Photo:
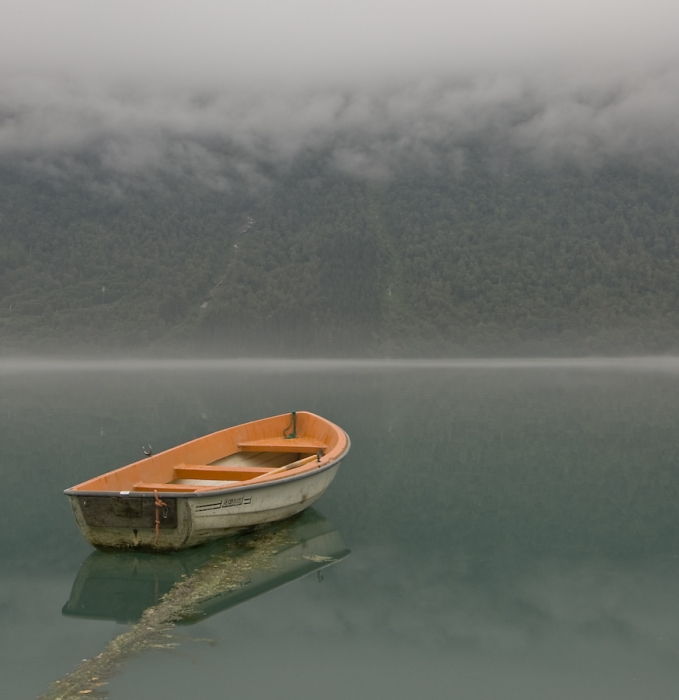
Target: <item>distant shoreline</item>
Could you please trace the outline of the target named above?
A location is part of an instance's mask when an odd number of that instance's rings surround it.
[[[150,358],[128,359],[42,358],[0,358],[0,375],[59,372],[63,373],[84,372],[220,371],[295,372],[357,371],[368,370],[475,370],[479,369],[514,370],[552,369],[557,370],[597,370],[671,372],[679,372],[679,355],[649,355],[624,357],[546,358],[492,358],[476,359],[472,358],[428,359],[300,359],[278,358],[256,359],[243,358],[223,359],[185,359]]]

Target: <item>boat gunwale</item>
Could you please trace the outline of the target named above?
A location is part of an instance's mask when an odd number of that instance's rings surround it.
[[[218,489],[208,489],[197,492],[185,492],[179,493],[158,489],[157,493],[166,497],[179,499],[190,498],[203,498],[268,487],[293,481],[319,474],[338,464],[346,455],[350,449],[351,443],[349,436],[343,429],[338,427],[342,432],[346,439],[345,449],[331,462],[315,469],[275,479],[249,484],[243,481],[243,485],[226,487]],[[101,490],[91,491],[78,490],[74,486],[63,491],[65,495],[72,497],[85,496],[89,497],[94,496],[134,498],[155,498],[154,492],[132,491],[105,491]]]

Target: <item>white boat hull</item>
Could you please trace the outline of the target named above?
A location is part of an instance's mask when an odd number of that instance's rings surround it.
[[[105,524],[87,515],[88,500],[106,498],[105,494],[69,494],[72,508],[80,531],[91,544],[99,548],[128,548],[158,550],[175,550],[189,548],[214,539],[230,535],[290,517],[306,509],[320,498],[333,480],[340,465],[339,460],[324,468],[295,477],[204,494],[173,496],[160,495],[167,502],[173,500],[173,517],[176,512],[176,526],[147,527],[141,526],[132,519],[128,526],[121,522],[121,517],[113,518],[115,524]],[[154,498],[153,494],[127,495],[125,499]],[[108,498],[120,503],[120,494],[112,494]]]

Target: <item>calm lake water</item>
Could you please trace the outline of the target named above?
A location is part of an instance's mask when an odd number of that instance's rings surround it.
[[[118,659],[108,684],[82,696],[126,699],[211,697],[320,699],[373,698],[616,698],[677,698],[679,672],[679,360],[625,362],[394,364],[365,363],[31,364],[0,362],[0,474],[3,486],[0,537],[0,696],[16,700],[48,694],[52,682],[68,677],[83,660],[97,656],[169,590],[216,561],[232,578],[203,599],[195,615],[169,632],[171,638]],[[352,439],[352,450],[325,496],[308,515],[266,533],[173,555],[108,555],[95,552],[78,534],[63,488],[141,457],[142,443],[159,450],[233,424],[291,410],[312,410],[343,426]]]

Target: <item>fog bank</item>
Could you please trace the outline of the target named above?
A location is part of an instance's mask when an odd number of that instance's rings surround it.
[[[458,80],[423,79],[370,91],[365,89],[252,92],[243,90],[207,91],[116,88],[98,84],[45,79],[6,79],[0,83],[0,161],[28,164],[59,176],[93,168],[124,177],[165,173],[193,177],[217,188],[228,186],[229,178],[238,177],[256,186],[266,178],[266,167],[286,168],[305,149],[325,150],[331,163],[342,172],[372,179],[387,179],[404,163],[430,164],[445,155],[463,161],[463,150],[470,140],[482,139],[530,157],[539,163],[573,162],[592,168],[613,157],[630,157],[642,165],[679,164],[679,69],[672,68],[635,78],[578,79],[576,75],[476,76]]]
[[[57,175],[90,174],[93,168],[121,177],[148,177],[161,173],[192,177],[215,188],[226,188],[235,176],[256,187],[266,180],[267,167],[284,167],[306,149],[325,149],[338,170],[373,179],[385,179],[406,160],[435,161],[445,143],[448,155],[474,138],[491,139],[545,163],[567,160],[594,167],[610,157],[626,156],[653,165],[679,163],[679,53],[675,38],[679,5],[657,0],[645,4],[599,0],[557,6],[525,0],[510,5],[494,0],[472,3],[353,1],[317,3],[299,0],[283,4],[262,0],[241,4],[158,2],[154,0],[50,3],[44,0],[8,1],[0,31],[0,162],[25,163]]]

